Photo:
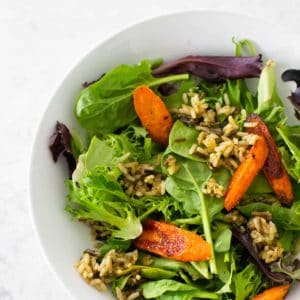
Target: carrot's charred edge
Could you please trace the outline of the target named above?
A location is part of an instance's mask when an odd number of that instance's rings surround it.
[[[283,300],[287,294],[291,285],[280,285],[282,286],[278,286],[268,289],[252,298],[252,300]]]
[[[158,255],[176,260],[187,262],[194,261],[204,261],[210,259],[212,252],[211,245],[208,243],[198,235],[194,233],[164,222],[152,220],[147,220],[143,222],[143,233],[134,241],[134,245],[138,248]]]
[[[266,140],[269,150],[269,154],[264,165],[263,170],[264,173],[273,190],[277,196],[280,202],[284,205],[290,205],[294,198],[291,181],[287,172],[282,162],[280,154],[278,150],[275,142],[266,125],[263,121],[257,114],[252,114],[247,117],[247,122],[253,122],[258,124],[254,127],[246,129],[248,132],[263,136]]]
[[[244,194],[247,190],[258,173],[263,167],[268,154],[268,147],[264,137],[259,137],[254,145],[250,149],[246,155],[244,160],[240,164],[234,174],[228,187],[226,192],[225,197],[224,205],[227,211],[231,210],[237,205]]]
[[[152,90],[145,85],[143,85],[136,88],[133,93],[133,97],[134,107],[137,114],[143,126],[149,133],[149,134],[154,141],[164,146],[167,146],[170,132],[173,125],[173,121],[171,116],[167,108],[164,103],[159,96],[155,94]]]

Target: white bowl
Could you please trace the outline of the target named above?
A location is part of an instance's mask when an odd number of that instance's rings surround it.
[[[163,16],[138,24],[115,35],[92,50],[68,74],[54,94],[40,123],[33,148],[31,164],[30,179],[31,206],[35,226],[47,259],[58,277],[72,294],[75,299],[114,299],[110,294],[101,294],[89,286],[82,280],[73,267],[74,262],[79,258],[83,250],[92,245],[87,228],[76,222],[72,221],[69,215],[64,211],[66,190],[65,192],[64,181],[67,176],[66,168],[62,163],[54,164],[47,145],[57,119],[72,128],[78,126],[73,115],[73,104],[83,82],[96,79],[101,74],[122,63],[135,63],[144,58],[156,58],[161,57],[167,60],[180,57],[188,54],[229,55],[234,54],[234,46],[231,40],[233,36],[237,38],[248,38],[254,41],[265,59],[272,58],[277,62],[278,81],[282,70],[292,67],[300,68],[300,44],[298,37],[266,22],[245,16],[228,13],[207,11],[193,11]],[[289,93],[289,87],[285,84],[278,83],[281,97],[286,98]],[[288,299],[300,299],[300,287],[293,290]],[[292,107],[287,104],[287,110],[290,120],[294,120]]]

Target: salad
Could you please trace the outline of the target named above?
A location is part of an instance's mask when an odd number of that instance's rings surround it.
[[[62,154],[66,160],[70,175],[66,182],[67,195],[66,211],[75,219],[90,227],[94,246],[85,250],[76,264],[76,269],[85,281],[101,292],[110,287],[114,296],[119,300],[148,299],[174,299],[178,300],[201,299],[239,300],[250,299],[284,299],[294,281],[300,280],[300,262],[297,258],[300,241],[300,126],[288,125],[282,101],[278,96],[274,72],[276,62],[269,60],[263,63],[261,55],[257,55],[251,40],[235,41],[235,56],[189,56],[165,63],[161,60],[144,60],[135,65],[120,65],[104,74],[96,81],[84,84],[74,104],[74,115],[86,134],[84,138],[61,122],[57,123],[49,145],[54,161]],[[298,87],[289,97],[298,118],[300,109],[300,90]],[[296,70],[288,70],[282,76],[282,80],[300,83],[300,73]],[[248,78],[256,78],[254,91],[247,86]]]

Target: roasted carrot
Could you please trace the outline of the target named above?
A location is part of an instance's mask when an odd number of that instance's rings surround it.
[[[168,223],[154,220],[147,220],[143,222],[143,232],[134,242],[135,246],[140,249],[145,250],[158,255],[176,260],[187,262],[194,261],[204,261],[210,259],[212,252],[211,245],[198,235],[190,231],[185,230]]]
[[[167,108],[164,103],[159,96],[154,93],[150,88],[145,85],[141,85],[134,90],[133,95],[134,108],[144,128],[148,131],[151,138],[156,142],[164,146],[167,146],[170,132],[173,125],[173,121],[171,116]]]
[[[277,196],[280,202],[284,205],[290,205],[294,198],[291,181],[287,172],[282,162],[280,154],[278,150],[275,142],[266,125],[263,121],[259,116],[255,114],[248,115],[247,122],[257,123],[255,127],[249,128],[246,130],[250,133],[253,133],[259,135],[264,136],[268,146],[269,150],[269,154],[265,162],[263,169],[263,171],[266,177],[274,192]]]
[[[282,286],[278,286],[268,289],[252,298],[252,300],[283,300],[288,292],[290,285],[280,285]]]
[[[240,164],[235,172],[227,189],[225,196],[225,200],[224,205],[227,211],[229,211],[235,207],[239,202],[242,197],[247,190],[258,173],[262,168],[264,164],[268,154],[268,147],[266,142],[263,137],[259,137],[254,145],[250,149],[246,155],[244,160]]]

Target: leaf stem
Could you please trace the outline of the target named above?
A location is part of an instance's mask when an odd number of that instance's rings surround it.
[[[188,168],[184,165],[186,170],[189,175],[190,176],[200,200],[201,206],[201,210],[200,212],[202,220],[204,233],[207,242],[211,245],[212,255],[209,261],[210,270],[212,274],[217,274],[217,268],[216,264],[212,237],[210,227],[209,219],[207,211],[206,203],[201,190],[200,189],[194,177]]]
[[[153,81],[148,83],[147,85],[150,87],[157,86],[166,83],[174,81],[178,81],[185,80],[189,79],[189,74],[179,74],[177,75],[173,75],[165,77],[159,78]]]

